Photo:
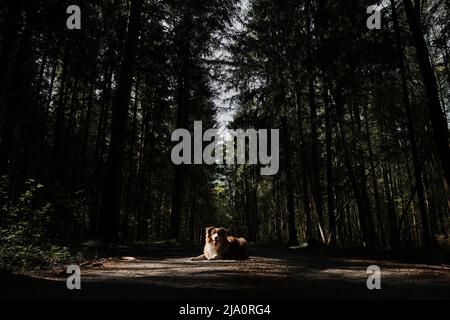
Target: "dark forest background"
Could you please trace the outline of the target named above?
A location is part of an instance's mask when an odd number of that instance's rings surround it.
[[[27,256],[56,259],[67,254],[64,246],[89,240],[100,240],[107,243],[142,243],[173,239],[179,242],[201,243],[206,225],[221,225],[255,243],[301,244],[307,241],[342,247],[359,246],[385,248],[409,247],[430,249],[448,243],[450,219],[450,158],[448,120],[450,100],[450,0],[384,1],[381,30],[368,30],[366,9],[373,1],[252,0],[241,3],[236,0],[163,0],[103,1],[5,0],[0,2],[0,250],[3,263],[24,261]],[[170,160],[172,131],[178,128],[192,128],[194,120],[202,120],[204,128],[218,127],[217,114],[234,111],[230,128],[280,128],[280,170],[276,176],[262,177],[257,166],[174,166]],[[81,7],[82,30],[66,29],[66,7],[73,3]],[[228,92],[228,102],[218,103],[224,92]]]

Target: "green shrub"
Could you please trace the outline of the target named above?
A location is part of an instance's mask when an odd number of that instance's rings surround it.
[[[7,177],[1,177],[0,186],[1,207],[2,223],[0,229],[0,267],[10,269],[27,268],[39,265],[43,265],[50,266],[67,260],[70,256],[69,248],[53,244],[51,240],[47,238],[51,218],[53,213],[49,203],[40,204],[37,195],[43,186],[33,180],[27,180],[25,187],[25,191],[16,199],[9,199],[8,194],[9,182]]]

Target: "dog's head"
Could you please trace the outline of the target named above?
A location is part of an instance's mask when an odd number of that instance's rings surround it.
[[[207,227],[206,230],[206,242],[208,243],[212,243],[216,244],[220,243],[225,240],[226,240],[228,231],[224,228],[217,228],[213,226],[211,227]]]

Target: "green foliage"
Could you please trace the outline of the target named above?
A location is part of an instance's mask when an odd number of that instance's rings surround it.
[[[52,213],[51,205],[48,203],[40,204],[38,200],[38,195],[43,186],[35,181],[30,179],[25,183],[25,191],[16,199],[11,199],[7,196],[9,184],[7,177],[2,177],[0,185],[0,194],[2,201],[1,215],[2,217],[2,224],[0,230],[0,266],[8,268],[26,268],[38,265],[53,265],[66,260],[71,256],[68,248],[53,244],[50,240],[46,238],[51,221]]]

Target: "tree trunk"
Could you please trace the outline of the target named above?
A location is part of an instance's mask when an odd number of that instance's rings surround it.
[[[376,217],[380,234],[380,238],[382,246],[386,246],[386,237],[384,224],[382,216],[380,200],[380,195],[379,188],[377,180],[377,174],[375,169],[374,156],[372,145],[372,141],[370,128],[367,109],[368,107],[367,105],[363,110],[365,121],[365,127],[367,138],[367,145],[369,153],[370,168],[370,172],[372,179],[372,184],[374,189],[374,193],[376,212]]]
[[[190,90],[189,67],[191,64],[190,54],[191,50],[190,45],[190,35],[192,27],[193,17],[192,13],[190,9],[186,9],[181,24],[179,38],[180,36],[180,50],[177,54],[180,64],[180,69],[178,74],[177,85],[178,94],[176,98],[177,110],[176,128],[186,128],[190,109]],[[185,180],[186,170],[185,166],[182,164],[174,167],[174,174],[172,198],[170,221],[170,237],[173,239],[179,240],[180,234],[180,226],[184,195],[185,191]]]
[[[293,173],[292,171],[291,150],[289,138],[290,138],[289,133],[288,126],[285,116],[282,120],[283,134],[283,142],[285,158],[285,162],[286,168],[285,173],[287,197],[288,228],[289,236],[288,242],[291,246],[298,243],[297,232],[295,217],[295,209],[293,189],[293,184],[292,177]]]
[[[401,43],[397,12],[394,1],[391,0],[393,21],[396,39],[398,60],[400,71],[403,100],[407,118],[408,133],[409,137],[415,177],[419,207],[422,223],[422,231],[423,243],[426,248],[431,248],[433,241],[430,234],[428,216],[424,196],[424,190],[422,176],[422,170],[420,163],[417,145],[417,142],[411,109],[407,84],[405,67],[403,57],[403,51]],[[431,81],[431,79],[425,80],[425,76],[423,81]],[[440,104],[436,107],[440,109]],[[447,151],[448,149],[448,142],[447,144]],[[448,159],[450,162],[450,157]]]
[[[137,46],[143,0],[133,0],[131,4],[126,41],[119,76],[117,91],[113,106],[113,113],[111,129],[111,142],[108,157],[101,203],[100,219],[101,223],[101,238],[106,242],[118,243],[119,238],[120,210],[122,189],[122,167],[123,163],[125,135],[133,76],[134,65]]]
[[[336,222],[334,208],[334,192],[333,169],[333,157],[332,146],[333,142],[332,131],[332,126],[330,105],[329,101],[328,88],[324,82],[324,90],[323,94],[324,98],[325,118],[325,128],[326,150],[326,165],[327,187],[327,195],[329,235],[329,241],[330,245],[334,246],[337,242],[336,231]]]
[[[416,49],[419,65],[423,80],[428,101],[428,107],[437,151],[448,186],[450,185],[450,158],[449,137],[448,126],[442,109],[440,103],[436,76],[431,62],[429,53],[422,29],[420,16],[421,4],[420,0],[415,1],[416,5],[415,8],[410,0],[403,0],[408,23],[412,34]]]
[[[59,180],[61,164],[60,158],[61,150],[62,138],[64,127],[66,108],[64,99],[66,92],[67,79],[69,59],[71,47],[71,43],[70,39],[66,39],[66,42],[64,52],[64,57],[60,81],[60,86],[58,96],[58,101],[56,105],[55,116],[55,127],[53,136],[52,165],[50,169],[50,178],[49,176],[50,185],[52,185],[58,180]]]
[[[335,88],[334,97],[337,115],[338,124],[344,151],[344,158],[345,164],[349,178],[354,194],[358,210],[359,219],[361,227],[361,234],[363,242],[367,245],[372,245],[375,239],[374,229],[366,186],[360,184],[357,178],[353,164],[352,158],[349,149],[345,133],[344,116],[343,112],[344,98],[340,91],[341,89],[339,86]]]
[[[298,132],[300,138],[300,142],[302,147],[300,151],[301,171],[302,188],[303,194],[302,198],[303,202],[303,207],[305,214],[306,223],[305,228],[307,240],[313,237],[311,210],[309,198],[308,177],[307,171],[308,169],[306,147],[306,142],[304,136],[303,123],[302,112],[300,104],[300,85],[296,75],[294,75],[295,95],[297,116]]]
[[[308,81],[308,97],[310,109],[311,146],[311,158],[312,180],[311,178],[312,191],[314,202],[314,206],[317,214],[319,226],[319,233],[322,237],[322,241],[325,242],[324,236],[322,231],[324,226],[323,213],[323,202],[321,193],[319,151],[318,143],[317,120],[318,122],[314,83],[315,78],[314,73],[312,39],[313,41],[312,28],[312,10],[311,1],[305,1],[306,23],[308,38],[307,42],[308,50],[308,61],[307,66],[309,78]]]

